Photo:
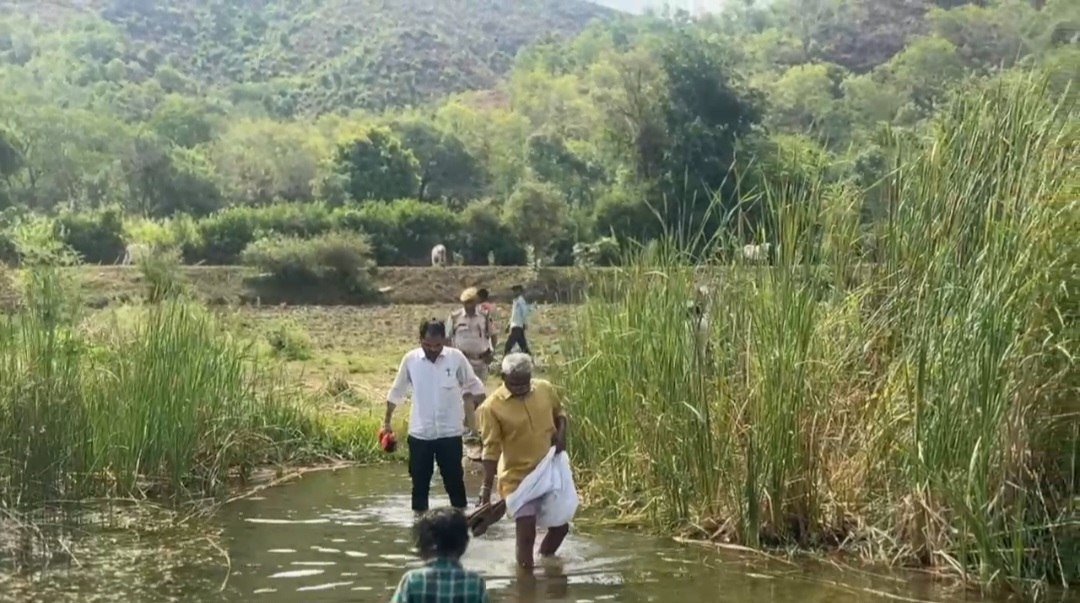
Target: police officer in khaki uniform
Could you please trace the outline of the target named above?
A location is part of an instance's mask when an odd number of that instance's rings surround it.
[[[493,360],[493,348],[491,336],[491,324],[489,315],[478,307],[479,295],[477,288],[471,287],[462,292],[460,299],[462,307],[452,313],[447,323],[450,346],[459,350],[465,355],[480,381],[486,381],[489,374],[488,364]],[[469,399],[465,399],[467,420],[470,433],[466,434],[467,439],[475,439],[475,410],[484,400],[484,396],[472,396],[465,394]]]

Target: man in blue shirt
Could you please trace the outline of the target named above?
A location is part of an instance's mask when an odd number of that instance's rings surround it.
[[[515,285],[511,288],[515,294],[515,298],[513,302],[511,316],[509,323],[509,334],[504,349],[504,355],[510,354],[516,345],[522,353],[531,354],[526,337],[526,330],[530,309],[526,300],[523,285]]]

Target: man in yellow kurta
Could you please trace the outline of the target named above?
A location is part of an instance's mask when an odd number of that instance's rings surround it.
[[[527,354],[516,353],[505,356],[502,363],[502,385],[477,409],[483,448],[484,478],[480,496],[481,505],[490,502],[492,485],[498,472],[499,495],[504,499],[514,492],[529,473],[539,464],[553,445],[558,453],[564,451],[566,446],[567,419],[555,388],[546,380],[532,379],[532,360]],[[522,567],[531,568],[534,564],[533,550],[536,537],[536,519],[540,500],[526,502],[514,518],[516,526],[517,560]],[[549,528],[540,548],[541,557],[555,556],[569,530],[568,525]]]

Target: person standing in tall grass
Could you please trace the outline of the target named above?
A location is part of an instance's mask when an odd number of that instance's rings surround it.
[[[437,463],[447,493],[454,508],[463,509],[468,505],[462,462],[464,451],[463,437],[466,420],[466,406],[463,402],[463,392],[479,397],[485,394],[484,385],[474,372],[468,360],[460,350],[446,346],[446,326],[442,321],[431,319],[420,323],[420,346],[406,353],[401,362],[393,384],[388,394],[383,431],[392,434],[391,421],[394,412],[412,389],[412,404],[409,423],[409,473],[412,480],[412,510],[418,514],[427,511],[429,503],[430,483]]]
[[[489,333],[489,337],[493,351],[498,346],[498,327],[496,319],[496,308],[494,304],[490,299],[490,291],[486,288],[480,288],[477,292],[479,311],[483,313],[488,317]]]
[[[700,297],[698,299],[687,302],[687,325],[695,345],[695,357],[701,360],[707,360],[711,357],[710,324],[708,315],[705,309],[705,300]],[[699,291],[699,296],[703,295]]]

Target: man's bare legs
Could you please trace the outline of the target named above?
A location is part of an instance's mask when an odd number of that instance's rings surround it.
[[[535,544],[537,527],[535,516],[527,516],[516,519],[516,531],[517,563],[524,568],[532,568],[535,564],[533,551]],[[540,546],[540,557],[551,557],[556,554],[569,532],[569,525],[564,525],[559,527],[549,528]]]
[[[549,528],[540,546],[540,553],[541,557],[552,557],[557,553],[569,531],[569,525],[564,525],[552,528]]]
[[[516,533],[517,563],[521,568],[534,568],[534,557],[533,553],[536,536],[536,520],[535,516],[528,516],[515,519],[516,527]]]

